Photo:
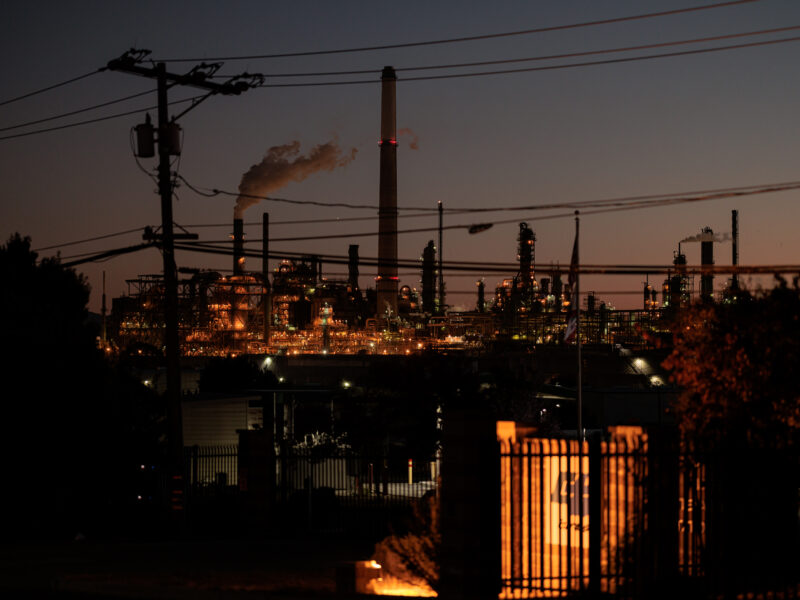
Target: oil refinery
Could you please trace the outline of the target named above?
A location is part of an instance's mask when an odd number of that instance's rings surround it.
[[[439,244],[429,241],[417,264],[398,260],[396,71],[388,65],[382,72],[377,259],[360,259],[358,245],[350,244],[346,255],[330,256],[270,251],[269,213],[263,213],[260,255],[245,251],[243,210],[259,200],[246,192],[260,176],[258,164],[244,176],[236,206],[229,244],[175,243],[177,249],[223,254],[233,257],[231,270],[180,269],[178,276],[178,324],[180,353],[184,356],[233,356],[245,354],[358,354],[405,355],[428,350],[487,350],[499,344],[562,344],[574,291],[562,278],[569,272],[560,266],[536,264],[536,233],[525,221],[518,224],[516,271],[501,274],[502,280],[488,300],[483,275],[476,276],[476,294],[472,310],[457,309],[446,302],[445,270],[460,267],[442,260],[442,205],[439,201]],[[579,339],[586,344],[608,344],[642,348],[651,347],[669,333],[669,316],[692,301],[695,283],[680,244],[701,242],[700,301],[713,302],[713,243],[724,240],[706,226],[700,234],[680,241],[662,288],[661,298],[646,278],[640,310],[616,310],[593,292],[583,295]],[[161,349],[164,340],[166,283],[162,275],[143,275],[127,281],[127,293],[113,300],[108,327],[109,350],[122,351],[138,343]],[[341,166],[353,158],[340,155],[334,145],[316,147],[324,170]],[[418,285],[400,285],[398,266],[419,270]],[[363,289],[358,281],[364,266],[377,266],[374,287]],[[297,152],[297,144],[272,148],[278,160]],[[347,265],[347,278],[326,275],[325,266]],[[737,212],[733,211],[733,264],[737,265]],[[246,258],[260,259],[260,270],[247,270]],[[470,226],[469,233],[479,233],[492,224]],[[472,273],[485,273],[479,263],[467,270]],[[299,177],[287,172],[278,177],[286,180]],[[728,288],[739,289],[735,274]]]

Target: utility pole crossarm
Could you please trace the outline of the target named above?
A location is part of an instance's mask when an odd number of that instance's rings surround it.
[[[187,74],[177,74],[164,71],[164,77],[168,83],[173,84],[190,86],[206,90],[214,94],[231,95],[239,95],[244,92],[263,83],[264,77],[259,74],[244,73],[232,77],[227,82],[219,83],[209,80],[221,67],[223,63],[202,63],[192,68]],[[150,78],[158,78],[158,73],[157,67],[146,67],[139,64],[149,51],[139,50],[130,50],[118,58],[112,60],[107,63],[108,70],[124,72]]]

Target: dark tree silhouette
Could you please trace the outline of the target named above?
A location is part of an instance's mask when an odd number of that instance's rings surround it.
[[[5,499],[12,504],[11,533],[24,536],[52,536],[85,534],[111,528],[111,521],[122,522],[125,502],[136,498],[132,476],[146,452],[152,454],[153,422],[159,412],[156,398],[144,386],[112,368],[96,345],[96,331],[87,323],[89,288],[83,276],[61,265],[57,258],[40,259],[31,249],[29,238],[15,234],[0,249],[0,330],[3,336],[3,397],[4,423],[3,448],[6,461]]]

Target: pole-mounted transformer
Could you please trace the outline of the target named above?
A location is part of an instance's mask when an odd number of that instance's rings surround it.
[[[155,132],[150,115],[148,112],[145,122],[135,126],[136,141],[137,143],[136,147],[137,149],[136,156],[140,158],[151,158],[155,156]]]
[[[158,137],[156,137],[156,130],[152,123],[149,113],[147,113],[145,122],[134,127],[136,135],[137,149],[136,156],[140,158],[150,158],[155,156],[156,141],[162,142],[170,156],[179,156],[181,153],[181,128],[176,122],[172,121],[164,125],[163,131],[159,131]]]

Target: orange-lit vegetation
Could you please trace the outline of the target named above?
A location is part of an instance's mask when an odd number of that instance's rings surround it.
[[[800,292],[796,279],[793,286],[779,279],[779,285],[768,292],[751,294],[741,290],[735,302],[698,306],[682,313],[674,330],[674,349],[663,365],[672,371],[671,378],[684,390],[674,408],[684,436],[696,440],[753,445],[782,445],[797,442],[800,431],[800,404],[796,376],[800,361]]]
[[[380,576],[369,580],[366,585],[366,592],[378,595],[405,596],[412,597],[436,597],[438,594],[423,581],[411,582],[400,579],[389,574],[384,574],[382,572]],[[382,570],[382,566],[377,563],[373,560],[375,567]]]
[[[437,595],[436,588],[439,578],[439,552],[441,541],[441,535],[439,521],[439,504],[438,497],[431,495],[422,498],[414,510],[414,516],[408,533],[391,535],[376,545],[373,559],[370,563],[373,568],[380,569],[379,576],[369,579],[368,591],[375,594],[386,595],[433,597]]]

